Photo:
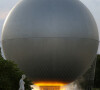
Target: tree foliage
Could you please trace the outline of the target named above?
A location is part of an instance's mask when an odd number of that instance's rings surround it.
[[[100,55],[97,55],[97,59],[96,68],[95,74],[94,87],[96,88],[100,88]]]
[[[9,60],[4,60],[1,55],[1,52],[0,54],[0,90],[18,90],[19,88],[19,80],[20,80],[22,75],[24,74],[17,66],[13,61]],[[30,84],[31,85],[32,84],[31,81],[26,78],[25,81],[25,90],[31,90]]]

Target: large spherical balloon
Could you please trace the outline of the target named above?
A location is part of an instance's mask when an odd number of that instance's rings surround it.
[[[83,74],[89,67],[93,61],[95,57],[97,51],[98,45],[98,34],[97,27],[92,15],[91,14],[87,8],[78,0],[21,0],[11,11],[8,16],[5,22],[2,33],[2,45],[4,54],[6,58],[6,59],[13,60],[17,63],[20,68],[24,71],[29,78],[33,78],[31,79],[35,82],[42,81],[55,81],[64,82],[68,83],[73,81]]]

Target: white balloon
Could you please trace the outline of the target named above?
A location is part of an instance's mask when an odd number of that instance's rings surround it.
[[[4,27],[2,31],[2,45],[4,54],[6,58],[10,60],[14,60],[25,73],[36,82],[41,81],[55,81],[64,82],[68,83],[73,81],[83,74],[89,67],[92,63],[96,55],[99,41],[98,38],[98,32],[96,24],[94,19],[92,15],[86,7],[78,0],[22,0],[14,7],[8,16],[5,22]]]

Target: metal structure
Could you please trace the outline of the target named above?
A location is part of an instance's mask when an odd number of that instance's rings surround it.
[[[85,86],[85,90],[92,90],[92,89],[94,86],[94,79],[95,75],[96,63],[97,59],[96,57],[93,63],[85,76],[86,82],[83,83],[87,83],[86,88]]]
[[[6,59],[13,60],[17,63],[22,70],[26,73],[26,75],[34,80],[34,82],[43,81],[55,81],[68,83],[73,81],[83,74],[90,66],[92,64],[97,52],[99,40],[98,39],[98,32],[97,27],[95,21],[93,17],[87,8],[78,0],[21,0],[11,11],[8,16],[4,24],[4,26],[2,32],[2,45],[4,54],[6,58]]]
[[[79,90],[92,90],[94,88],[94,84],[95,74],[96,64],[97,58],[95,58],[95,59],[90,67],[86,73],[78,79],[76,80],[75,84],[78,84],[76,85],[81,87],[80,88]]]

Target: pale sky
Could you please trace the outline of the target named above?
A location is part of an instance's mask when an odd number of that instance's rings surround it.
[[[11,9],[19,0],[0,0],[0,42],[1,40],[1,32],[4,21],[7,15]],[[85,4],[93,15],[96,21],[98,27],[99,33],[100,36],[100,0],[79,0]],[[100,48],[99,46],[98,52],[100,55]],[[99,36],[99,38],[100,38],[100,37]]]

